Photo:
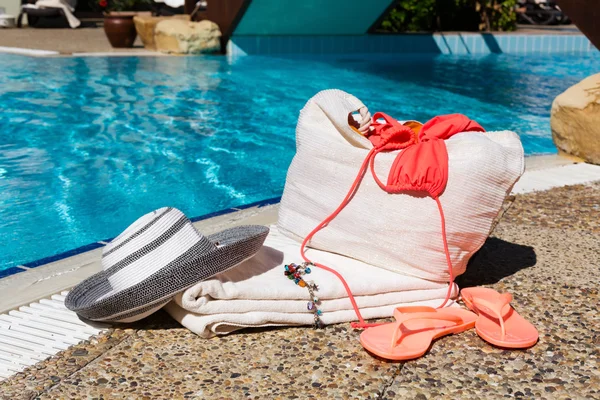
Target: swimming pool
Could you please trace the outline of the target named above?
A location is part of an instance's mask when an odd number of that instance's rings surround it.
[[[286,171],[294,152],[294,129],[298,112],[310,96],[325,88],[341,88],[361,98],[372,111],[383,111],[402,119],[412,118],[424,121],[437,114],[463,112],[490,130],[509,129],[520,132],[527,154],[554,153],[549,126],[549,109],[554,97],[572,84],[600,69],[600,57],[595,53],[576,56],[407,56],[392,58],[360,58],[346,57],[303,59],[250,56],[233,59],[222,57],[32,58],[0,54],[0,270],[114,236],[143,213],[166,205],[177,207],[190,217],[282,194]]]

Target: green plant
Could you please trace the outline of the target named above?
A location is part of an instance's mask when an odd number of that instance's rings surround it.
[[[450,30],[477,31],[504,30],[502,31],[514,30],[516,26],[516,15],[515,8],[518,0],[397,0],[395,4],[376,31],[387,32],[443,31]]]
[[[121,11],[144,11],[149,10],[152,4],[152,0],[91,0],[90,3],[92,9],[106,13],[110,12]]]
[[[508,31],[516,29],[516,12],[517,0],[476,0],[476,10],[481,15],[481,19],[479,27],[479,31],[491,31],[493,30]]]
[[[381,24],[381,30],[389,32],[422,31],[429,31],[433,29],[435,13],[434,11],[436,0],[399,0],[395,6],[391,10],[388,15]]]

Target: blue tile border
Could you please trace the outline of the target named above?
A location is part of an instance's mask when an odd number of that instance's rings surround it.
[[[191,219],[192,222],[196,222],[223,215],[246,209],[254,207],[260,208],[265,206],[277,204],[281,201],[281,197],[272,198],[240,206],[214,212],[200,216],[192,218]]]
[[[106,245],[100,242],[110,242],[113,238],[109,238],[103,240],[85,245],[78,248],[54,255],[23,264],[21,265],[27,268],[33,268],[37,267],[83,253],[105,246]],[[189,219],[193,222],[196,222],[214,217],[223,215],[235,212],[254,207],[260,208],[270,205],[278,204],[282,197],[275,197],[239,206],[217,211],[199,216]],[[15,274],[26,271],[27,269],[16,267],[11,267],[4,270],[0,270],[0,279]]]
[[[24,269],[17,267],[11,267],[9,268],[4,270],[0,270],[0,279],[8,276],[16,274],[22,272],[26,271],[26,269]]]
[[[23,264],[22,265],[28,268],[33,268],[56,261],[76,255],[99,248],[105,245],[100,243],[96,242],[79,247],[75,249],[37,260]]]
[[[252,36],[234,35],[227,45],[228,55],[239,56],[253,54],[262,55],[311,54],[315,55],[336,54],[388,54],[392,53],[403,54],[455,54],[459,55],[500,53],[515,54],[543,54],[568,53],[594,51],[595,49],[584,35],[578,34],[570,35],[502,33],[413,33],[415,34],[375,35],[340,35],[336,36],[316,35],[311,36],[307,35]]]

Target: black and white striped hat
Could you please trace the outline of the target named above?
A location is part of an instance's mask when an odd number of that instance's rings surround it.
[[[102,256],[102,271],[86,279],[71,290],[64,302],[67,308],[90,320],[120,322],[133,322],[152,314],[171,300],[173,296],[197,283],[235,266],[255,255],[261,247],[269,232],[268,227],[255,225],[234,227],[206,237],[199,233],[185,215],[175,208],[161,208],[138,219],[104,248]]]

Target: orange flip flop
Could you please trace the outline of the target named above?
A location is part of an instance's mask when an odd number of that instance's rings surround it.
[[[493,345],[506,348],[525,348],[533,346],[538,341],[539,335],[537,330],[531,323],[521,316],[511,307],[510,303],[514,297],[509,293],[505,293],[501,294],[493,289],[485,288],[466,288],[461,291],[462,300],[468,308],[476,312],[479,316],[475,325],[476,331],[481,338]]]
[[[418,358],[426,353],[434,339],[450,334],[462,332],[473,327],[478,315],[466,310],[457,308],[449,308],[437,309],[430,307],[415,307],[399,307],[394,310],[395,322],[369,328],[361,333],[360,340],[363,347],[370,352],[378,356],[391,360],[406,360]]]

